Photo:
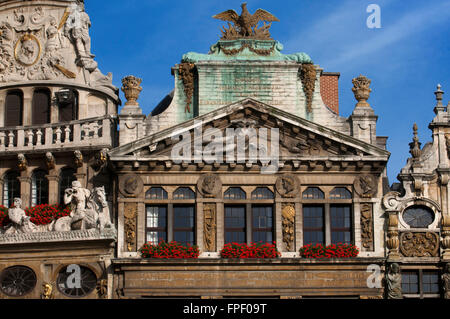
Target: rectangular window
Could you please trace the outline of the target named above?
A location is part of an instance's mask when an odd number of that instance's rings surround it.
[[[225,206],[225,243],[246,243],[246,210],[245,206]]]
[[[254,206],[252,209],[252,238],[253,242],[257,243],[261,242],[266,243],[273,243],[273,206]]]
[[[341,243],[346,244],[352,244],[351,227],[351,205],[331,205],[330,209],[331,233],[331,244],[337,244]]]
[[[404,294],[419,294],[419,276],[418,272],[408,272],[404,271],[406,272],[402,272],[402,290]]]
[[[158,244],[162,241],[167,241],[167,207],[163,206],[148,206],[147,209],[146,224],[147,222],[146,241],[154,245]]]
[[[304,245],[310,244],[314,245],[319,244],[324,244],[325,239],[324,224],[324,206],[307,206],[305,205],[303,209]]]
[[[438,271],[414,270],[407,270],[402,272],[402,291],[405,298],[440,298],[440,280]]]
[[[195,216],[195,210],[194,206],[174,206],[174,227],[173,231],[174,241],[184,245],[188,244],[193,245],[195,244],[195,234],[194,230]]]

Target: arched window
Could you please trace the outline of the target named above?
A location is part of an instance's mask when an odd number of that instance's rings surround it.
[[[9,207],[13,204],[14,198],[19,198],[21,197],[20,188],[20,183],[18,179],[19,175],[19,173],[15,171],[10,171],[12,172],[7,173],[4,178],[3,193],[3,204],[5,207]]]
[[[75,171],[73,168],[64,168],[61,172],[60,176],[59,203],[64,206],[64,196],[65,190],[72,187],[72,182],[76,180]]]
[[[412,206],[408,208],[403,212],[402,216],[404,221],[412,228],[428,228],[433,222],[435,218],[434,212],[429,208],[425,206],[421,206],[415,205],[417,206]]]
[[[241,188],[237,187],[231,187],[225,192],[224,197],[224,199],[235,200],[245,200],[246,198],[246,194]]]
[[[5,102],[5,127],[9,127],[22,126],[23,124],[23,93],[20,91],[12,91],[7,94]]]
[[[27,267],[23,266],[14,266],[3,270],[3,271],[0,277],[0,288],[3,293],[8,296],[15,297],[21,297],[26,295],[32,292],[35,288],[37,283],[37,279],[36,275],[33,270]]]
[[[78,93],[74,90],[65,90],[63,95],[61,91],[56,95],[58,96],[59,118],[59,122],[68,122],[73,121],[78,119]]]
[[[50,118],[51,96],[49,89],[38,89],[33,93],[32,108],[32,125],[40,125],[50,123]]]
[[[325,198],[324,194],[319,188],[315,187],[309,187],[303,194],[303,199],[323,199]]]
[[[352,199],[352,195],[350,191],[343,187],[337,187],[330,192],[330,199],[343,200]]]
[[[35,171],[32,176],[32,206],[35,206],[48,203],[49,187],[49,185],[48,180],[46,176],[48,174],[44,171],[40,170],[39,171]]]
[[[270,199],[274,199],[274,193],[269,189],[265,187],[261,187],[252,192],[252,199],[259,200]]]
[[[153,199],[164,200],[168,199],[168,194],[163,188],[159,187],[151,187],[146,193],[146,199]]]
[[[195,194],[190,188],[186,187],[180,187],[175,191],[173,195],[173,199],[178,200],[188,200],[195,199]]]

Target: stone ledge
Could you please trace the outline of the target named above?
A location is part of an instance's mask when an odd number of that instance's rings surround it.
[[[105,240],[109,240],[113,241],[117,239],[117,234],[115,229],[106,229],[101,232],[97,229],[90,230],[84,230],[65,232],[53,232],[31,233],[24,234],[4,235],[0,235],[0,245],[16,244],[35,243],[66,242],[83,241]]]

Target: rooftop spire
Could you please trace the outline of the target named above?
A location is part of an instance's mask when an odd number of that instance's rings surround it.
[[[434,111],[437,115],[439,112],[443,112],[445,111],[445,107],[442,102],[444,93],[445,92],[441,90],[441,84],[438,84],[437,87],[437,91],[434,93],[436,96],[437,103],[435,108]]]
[[[412,158],[416,159],[420,157],[422,152],[421,149],[421,143],[419,142],[418,133],[418,127],[416,123],[415,123],[413,127],[413,135],[414,133],[413,141],[414,142],[410,143],[410,154],[414,157]]]

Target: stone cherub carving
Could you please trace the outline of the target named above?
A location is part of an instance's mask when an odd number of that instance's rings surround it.
[[[402,293],[401,280],[402,278],[400,272],[400,266],[396,263],[394,263],[390,265],[389,271],[387,275],[386,282],[387,280],[387,289],[388,299],[402,299],[403,297]]]

